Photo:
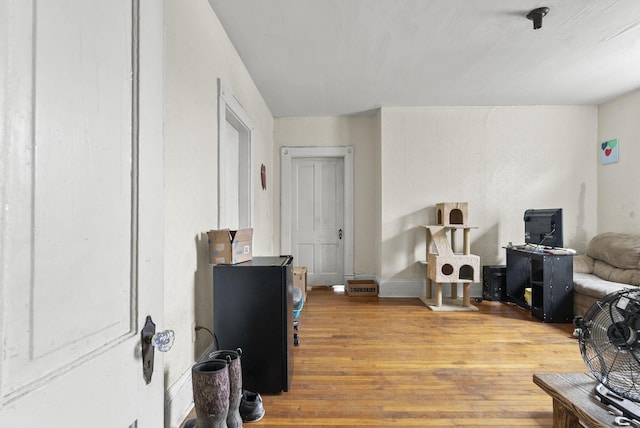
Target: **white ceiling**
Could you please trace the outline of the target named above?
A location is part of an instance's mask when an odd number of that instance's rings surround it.
[[[325,116],[363,114],[382,106],[572,105],[577,104],[598,104],[640,87],[640,0],[404,0],[209,0],[212,6],[274,116]],[[525,17],[529,11],[540,6],[550,7],[541,29],[533,30],[533,23]]]

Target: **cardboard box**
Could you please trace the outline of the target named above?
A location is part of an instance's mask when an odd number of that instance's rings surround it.
[[[247,261],[252,260],[252,229],[243,229],[235,230],[224,229],[220,230],[211,230],[207,232],[209,240],[209,263],[214,264],[235,264]]]
[[[349,296],[378,296],[378,283],[374,280],[347,280],[346,294]]]
[[[293,268],[293,285],[296,287],[301,289],[303,298],[303,301],[306,301],[307,267],[295,266]]]

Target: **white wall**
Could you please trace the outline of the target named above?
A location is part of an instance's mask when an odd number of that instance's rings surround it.
[[[381,180],[382,160],[381,158],[382,154],[381,140],[382,136],[382,113],[380,109],[376,112],[374,127],[375,125],[375,133],[374,139],[376,142],[374,157],[375,173],[375,190],[374,195],[376,219],[375,218],[374,245],[374,249],[375,253],[374,258],[376,266],[375,274],[377,279],[381,278],[382,238],[382,215],[382,189]]]
[[[312,118],[275,118],[274,135],[275,144],[279,147],[295,147],[354,146],[355,151],[354,162],[354,244],[354,274],[367,276],[375,273],[377,267],[375,255],[375,221],[379,214],[375,205],[375,186],[377,174],[374,158],[378,142],[375,135],[375,127],[376,119],[372,117],[316,117]],[[279,178],[276,198],[279,202]],[[279,206],[276,214],[279,219]],[[277,166],[279,172],[279,159]]]
[[[469,203],[469,224],[479,228],[471,234],[471,252],[480,256],[482,265],[501,264],[505,261],[503,246],[509,242],[522,243],[524,239],[523,212],[529,208],[564,208],[564,245],[581,251],[596,230],[597,178],[594,147],[597,133],[597,108],[593,106],[579,107],[393,107],[382,109],[381,128],[381,295],[410,295],[415,292],[416,281],[424,279],[424,267],[415,262],[424,258],[424,232],[416,227],[421,224],[435,224],[435,203],[464,201]]]
[[[269,178],[273,177],[275,149],[273,145],[273,119],[271,114],[209,4],[206,0],[166,0],[165,5],[166,26],[165,79],[165,325],[159,328],[173,328],[176,333],[176,342],[172,350],[165,355],[165,382],[172,400],[191,399],[190,366],[211,342],[211,337],[204,331],[198,332],[196,345],[192,341],[193,324],[199,324],[213,330],[213,301],[211,267],[208,263],[206,231],[217,227],[217,79],[221,78],[255,123],[253,160],[255,213],[254,255],[280,254],[274,234],[274,206],[277,200],[270,185],[265,192],[260,187],[260,165],[265,164]],[[171,424],[183,416],[175,414],[184,410],[169,402]]]
[[[544,107],[384,107],[373,117],[279,118],[275,120],[275,141],[278,146],[312,146],[355,145],[356,179],[355,183],[356,207],[355,271],[357,275],[375,275],[381,283],[381,296],[417,296],[423,291],[424,267],[416,262],[424,258],[424,232],[418,225],[435,223],[435,203],[465,201],[469,203],[469,223],[479,228],[472,233],[472,252],[481,256],[481,265],[505,263],[504,247],[508,242],[523,243],[524,237],[523,212],[529,208],[564,208],[564,245],[582,251],[596,230],[597,192],[597,174],[595,145],[597,133],[597,110],[596,106],[576,107]]]
[[[640,123],[638,119],[640,115],[640,91],[635,91],[603,105],[599,107],[598,121],[599,125],[598,140],[594,151],[598,153],[596,160],[598,173],[598,222],[597,227],[598,233],[606,232],[639,233],[640,229],[640,199],[637,188],[640,181]],[[599,158],[599,144],[617,137],[619,144],[619,159],[617,163],[602,165]]]

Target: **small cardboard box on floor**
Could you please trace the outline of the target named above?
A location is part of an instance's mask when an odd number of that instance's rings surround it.
[[[378,283],[374,280],[347,280],[346,294],[349,296],[378,296]]]
[[[224,229],[220,230],[211,230],[207,232],[209,243],[209,263],[214,264],[235,264],[247,261],[252,260],[252,229],[243,229],[235,230]]]
[[[306,291],[307,285],[306,287],[307,279],[307,268],[303,266],[293,266],[293,285],[298,288],[300,288],[302,292],[303,300],[306,301],[306,295],[307,289]]]

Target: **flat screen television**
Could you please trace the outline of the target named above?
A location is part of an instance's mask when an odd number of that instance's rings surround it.
[[[553,209],[527,209],[524,214],[525,238],[525,244],[543,245],[551,247],[563,247],[562,208],[557,208]]]

